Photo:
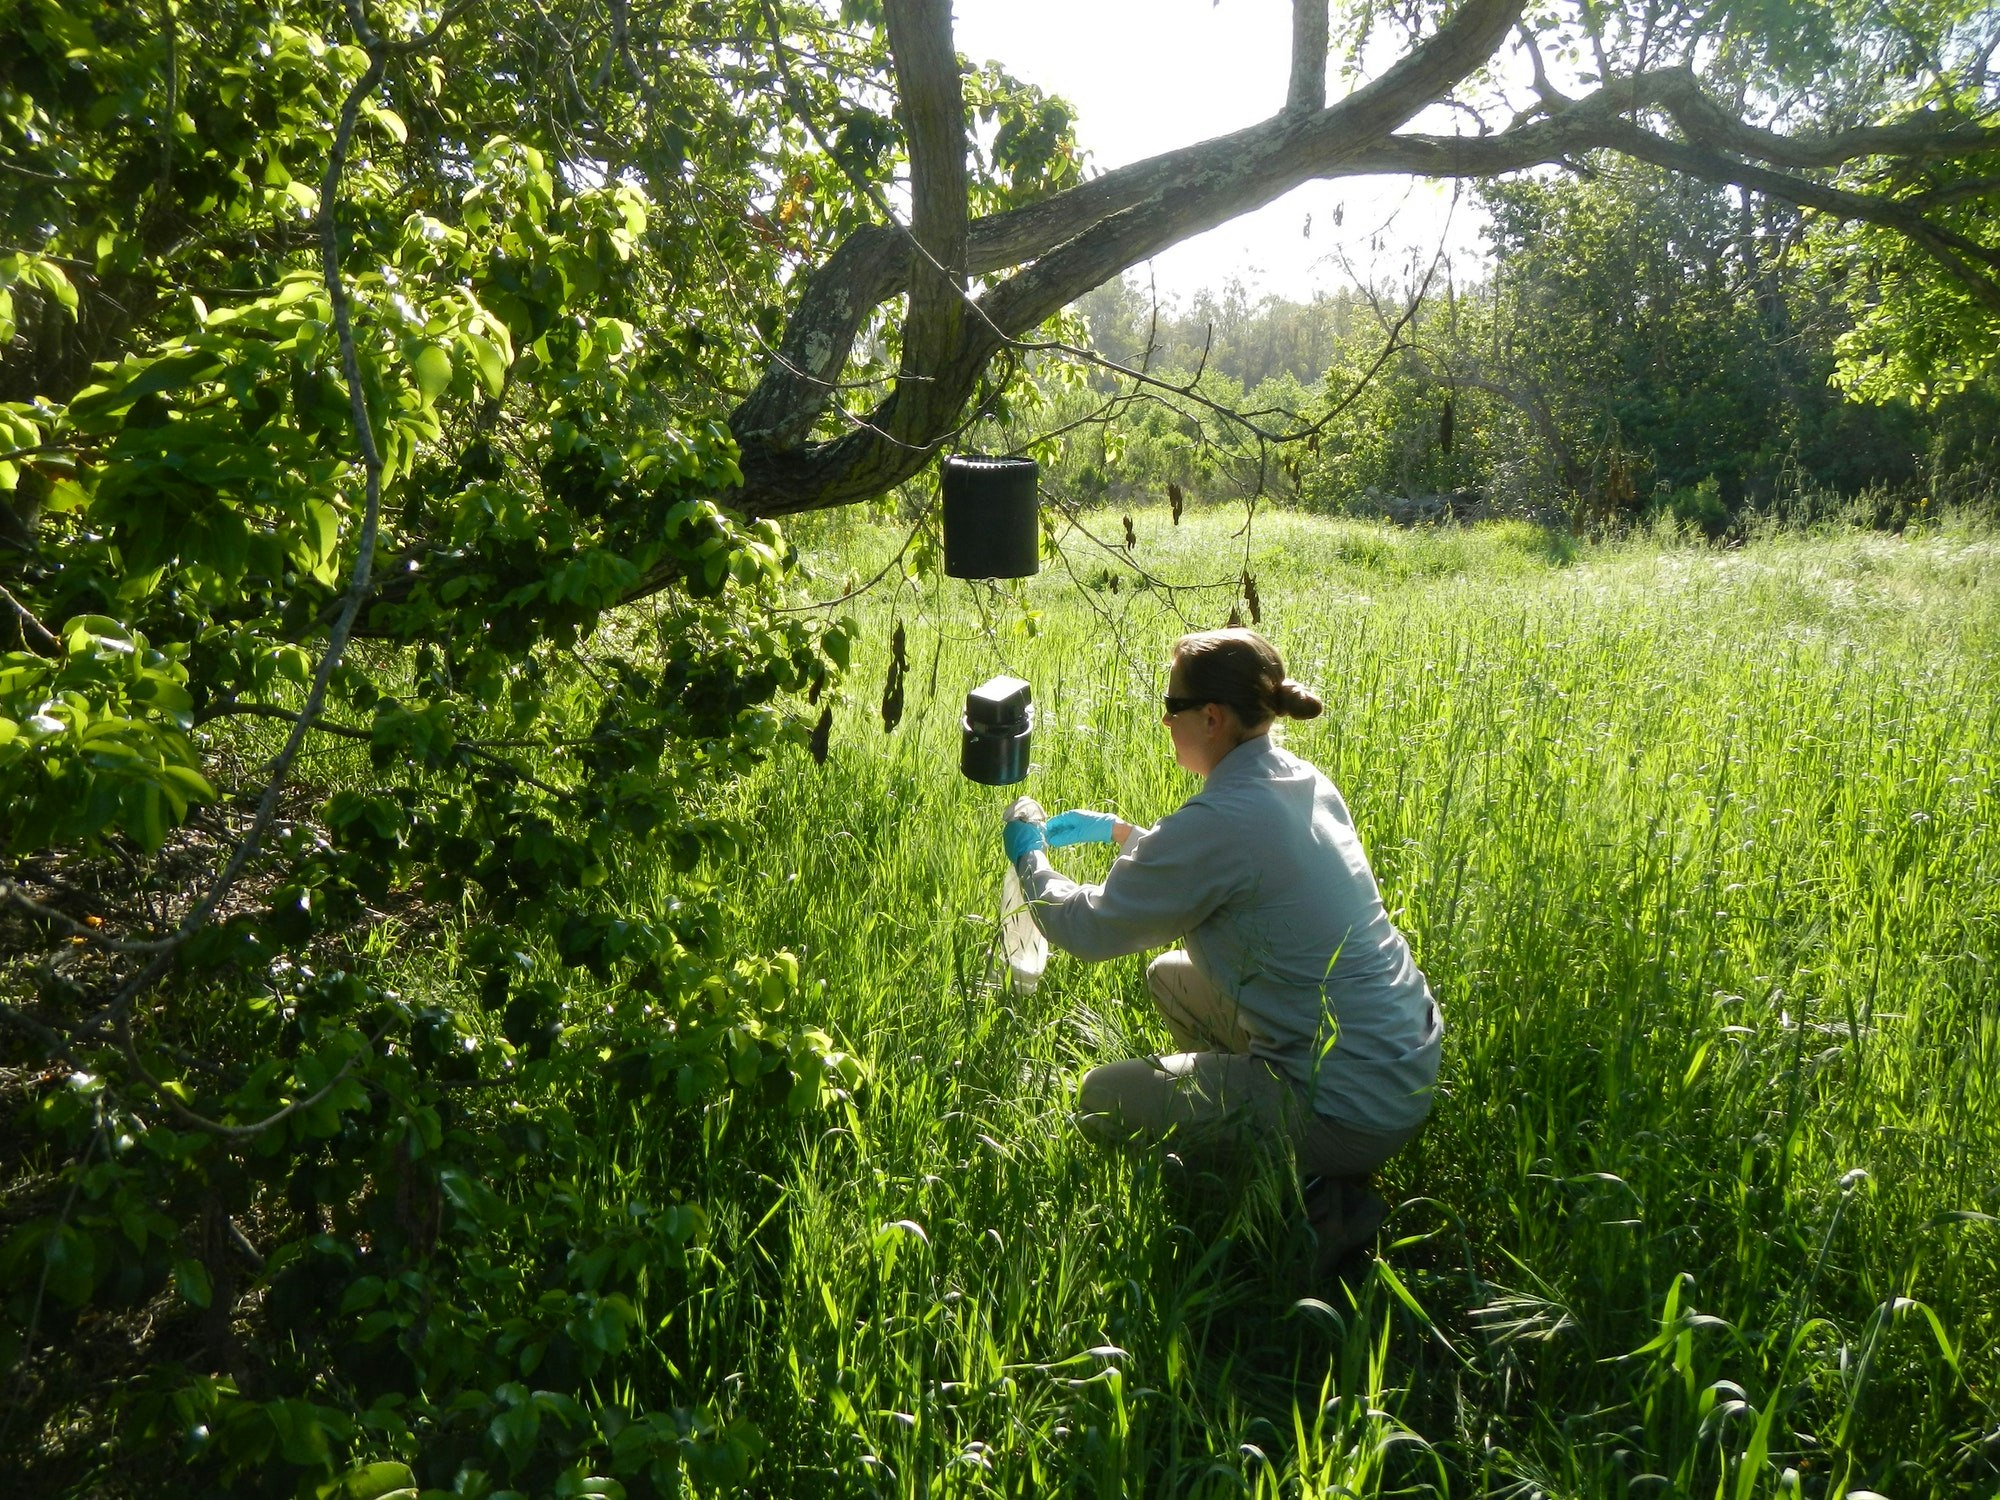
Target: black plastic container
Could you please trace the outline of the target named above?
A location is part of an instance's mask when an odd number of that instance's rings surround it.
[[[961,770],[967,778],[986,785],[1010,785],[1024,780],[1028,774],[1033,723],[1030,685],[1022,679],[1004,675],[993,678],[968,693],[962,725]]]
[[[945,458],[942,467],[944,570],[950,577],[972,579],[1027,577],[1038,572],[1039,538],[1037,481],[1039,468],[1033,459],[954,454]]]

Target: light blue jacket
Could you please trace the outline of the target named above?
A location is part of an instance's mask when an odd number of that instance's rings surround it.
[[[1236,998],[1255,1055],[1269,1059],[1308,1091],[1318,1112],[1351,1127],[1388,1131],[1416,1124],[1428,1114],[1440,1060],[1441,1014],[1403,936],[1390,921],[1349,811],[1336,787],[1316,768],[1260,735],[1237,746],[1214,767],[1201,791],[1151,830],[1134,831],[1101,885],[1080,885],[1057,872],[1040,851],[1024,856],[1018,867],[1037,921],[1051,942],[1085,960],[1102,960],[1184,940],[1195,967],[1221,991]]]

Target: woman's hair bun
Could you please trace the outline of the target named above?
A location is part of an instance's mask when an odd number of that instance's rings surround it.
[[[1320,698],[1293,679],[1284,678],[1273,693],[1273,706],[1278,714],[1295,719],[1310,719],[1322,714],[1324,706]]]
[[[1252,630],[1235,627],[1183,635],[1174,646],[1174,675],[1182,682],[1184,695],[1230,707],[1248,728],[1263,726],[1275,715],[1306,720],[1322,714],[1324,705],[1316,695],[1285,674],[1282,659],[1273,645]]]

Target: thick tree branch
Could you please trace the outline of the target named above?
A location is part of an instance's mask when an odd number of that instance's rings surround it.
[[[912,209],[910,229],[916,245],[898,381],[881,430],[889,442],[923,444],[955,418],[959,403],[931,375],[963,345],[968,314],[965,272],[968,236],[968,193],[963,89],[953,37],[950,0],[888,0],[884,11],[910,160]]]
[[[1879,154],[1934,160],[2000,150],[2000,128],[1941,124],[1931,115],[1887,126],[1788,136],[1735,121],[1701,90],[1697,79],[1686,68],[1668,68],[1612,80],[1583,98],[1572,101],[1550,91],[1551,112],[1504,132],[1482,137],[1393,136],[1382,165],[1365,162],[1375,152],[1361,151],[1345,172],[1425,171],[1405,166],[1401,142],[1422,142],[1410,149],[1431,153],[1462,142],[1481,160],[1493,159],[1492,142],[1506,141],[1523,166],[1554,159],[1539,154],[1547,141],[1623,114],[1657,108],[1674,116],[1691,138],[1725,134],[1718,120],[1732,123],[1727,150],[1775,165],[1800,168],[1837,166]],[[978,275],[1030,261],[1114,213],[1181,185],[1218,157],[1253,154],[1288,123],[1277,120],[1138,162],[1023,208],[973,222],[969,270]],[[907,269],[898,264],[887,269],[889,296]]]
[[[1047,254],[983,298],[993,323],[1015,336],[1031,329],[1082,293],[1165,248],[1251,210],[1314,177],[1334,174],[1346,161],[1408,121],[1483,64],[1520,17],[1521,0],[1468,0],[1435,36],[1374,81],[1312,117],[1271,134],[1240,154],[1217,154],[1189,181],[1095,226]]]
[[[734,502],[749,514],[776,515],[869,499],[917,472],[949,437],[993,354],[1084,292],[1160,250],[1262,205],[1309,179],[1399,173],[1436,177],[1487,177],[1605,149],[1823,213],[1895,229],[1939,259],[1987,305],[2000,307],[2000,253],[1926,219],[1922,210],[1947,200],[1851,192],[1810,175],[1874,157],[1911,161],[1960,159],[2000,149],[2000,130],[1927,113],[1889,124],[1789,136],[1749,124],[1709,96],[1689,67],[1658,68],[1615,79],[1576,100],[1544,86],[1539,110],[1494,135],[1450,137],[1393,133],[1485,63],[1520,18],[1519,0],[1467,0],[1436,35],[1377,80],[1327,108],[1299,110],[1301,53],[1294,51],[1293,88],[1284,111],[1255,126],[1151,158],[966,228],[962,262],[934,255],[940,263],[980,277],[1022,266],[958,319],[956,344],[938,338],[947,309],[934,306],[930,323],[910,323],[903,376],[888,398],[849,432],[827,443],[807,442],[870,310],[913,283],[910,236],[892,228],[870,228],[847,242],[806,285],[777,359],[731,422],[743,446],[744,485]],[[933,30],[897,46],[913,67],[904,88],[956,86],[956,68],[916,70],[920,46],[937,47],[939,0],[907,0],[909,16],[928,16]],[[943,150],[962,171],[964,140],[954,128],[912,154]],[[1294,31],[1309,30],[1323,2],[1299,0]],[[1647,120],[1670,123],[1682,140],[1645,127]],[[959,225],[938,220],[948,245]],[[948,280],[927,268],[934,289]]]
[[[2000,251],[1929,222],[1922,214],[1897,201],[1841,191],[1797,176],[1746,163],[1718,152],[1663,139],[1632,126],[1613,129],[1610,148],[1663,167],[1718,184],[1732,184],[1840,219],[1867,222],[1899,231],[1945,266],[1983,306],[2000,313]]]
[[[1909,206],[1926,212],[1956,203],[1984,197],[2000,198],[2000,177],[1986,176],[1966,179],[1916,194],[1904,200]]]
[[[1985,305],[2000,312],[2000,251],[1929,221],[1917,205],[1900,199],[1850,192],[1815,179],[1652,133],[1623,118],[1624,90],[1607,89],[1548,119],[1484,138],[1396,136],[1359,154],[1343,168],[1345,175],[1406,173],[1434,177],[1488,177],[1565,160],[1591,150],[1609,150],[1709,182],[1732,185],[1844,221],[1864,222],[1895,230],[1937,258]]]
[[[1326,73],[1329,45],[1328,0],[1293,0],[1293,23],[1290,73],[1286,109],[1289,114],[1313,113],[1325,107]]]
[[[1037,234],[1047,237],[1039,260],[982,297],[977,313],[962,320],[957,347],[939,351],[923,371],[927,384],[905,378],[860,428],[828,443],[802,448],[752,439],[743,443],[744,485],[732,502],[750,515],[777,515],[869,498],[919,471],[946,437],[994,352],[1090,288],[1173,243],[1269,201],[1300,182],[1329,172],[1348,156],[1394,130],[1478,68],[1518,19],[1522,0],[1467,0],[1437,34],[1376,80],[1308,118],[1281,115],[1256,127],[1126,169],[1108,189],[1095,182],[1073,192],[1063,213],[1037,216]],[[1142,188],[1151,190],[1124,208],[1115,207]],[[929,420],[913,422],[909,410],[920,405]]]
[[[755,388],[731,417],[731,426],[741,442],[781,448],[803,444],[829,403],[853,344],[873,309],[907,283],[911,256],[902,232],[887,226],[870,224],[854,232],[809,278],[787,323],[779,349]]]
[[[1748,124],[1710,97],[1691,68],[1680,67],[1654,71],[1634,81],[1639,101],[1668,112],[1693,143],[1791,169],[1829,168],[1868,156],[1892,156],[1907,160],[1931,160],[2000,148],[2000,131],[1924,111],[1889,125],[1857,127],[1835,132],[1788,136]]]

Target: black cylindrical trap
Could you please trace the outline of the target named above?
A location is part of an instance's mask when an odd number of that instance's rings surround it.
[[[961,769],[966,778],[990,786],[1010,785],[1024,780],[1028,774],[1033,724],[1033,713],[1030,684],[1021,679],[1003,675],[991,679],[968,693],[962,722]]]
[[[942,463],[942,486],[945,573],[953,578],[988,579],[1034,576],[1039,566],[1038,466],[1033,459],[976,455],[950,455]]]

